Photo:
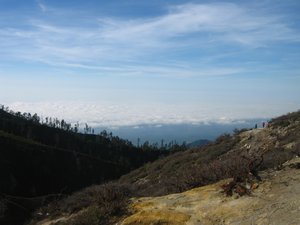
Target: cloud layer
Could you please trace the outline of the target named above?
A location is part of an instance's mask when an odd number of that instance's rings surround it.
[[[91,126],[96,127],[109,127],[136,126],[146,124],[152,125],[171,124],[186,124],[217,123],[224,124],[228,123],[241,122],[246,119],[261,118],[263,117],[268,118],[281,115],[281,114],[286,113],[287,109],[283,109],[272,107],[272,113],[265,113],[266,108],[270,110],[269,106],[259,107],[255,110],[253,106],[249,105],[248,107],[230,107],[230,109],[221,106],[203,105],[194,106],[190,105],[182,105],[166,104],[162,105],[158,104],[142,105],[133,105],[119,104],[115,105],[111,104],[103,103],[61,102],[35,103],[14,102],[6,104],[15,111],[37,113],[45,118],[46,116],[55,117],[61,119],[63,118],[72,123],[76,123],[78,121],[81,123],[87,123]],[[293,110],[297,109],[295,105]]]

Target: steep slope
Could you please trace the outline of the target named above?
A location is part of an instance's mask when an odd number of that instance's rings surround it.
[[[174,154],[162,159],[146,165],[124,176],[119,181],[136,185],[141,189],[140,194],[145,196],[150,195],[158,195],[187,190],[191,188],[212,183],[221,179],[235,176],[239,172],[247,172],[247,170],[260,170],[277,166],[294,156],[300,153],[300,111],[271,120],[267,128],[253,129],[245,131],[237,131],[234,136],[224,135],[218,138],[215,142],[204,147]]]
[[[189,224],[207,225],[212,224],[223,224],[229,225],[240,224],[247,225],[255,224],[259,225],[270,224],[284,225],[289,224],[298,224],[300,220],[300,158],[298,157],[284,164],[282,169],[278,171],[272,170],[261,172],[262,181],[256,189],[252,191],[251,195],[240,197],[236,195],[227,198],[222,192],[221,185],[228,183],[228,180],[223,180],[214,184],[193,189],[182,193],[152,198],[143,198],[133,199],[130,208],[133,214],[126,218],[119,223],[121,225],[137,225],[160,224],[176,225]]]
[[[69,150],[45,145],[40,143],[0,131],[1,159],[0,157],[1,192],[9,195],[26,196],[37,196],[52,193],[60,193],[63,188],[70,190],[75,190],[83,186],[80,183],[88,183],[99,182],[99,178],[104,180],[117,177],[119,172],[123,169],[123,165],[116,164],[115,162],[93,157],[83,153],[75,153]],[[97,172],[98,179],[97,180],[95,172]],[[118,170],[114,169],[118,166]],[[110,171],[109,174],[105,171]]]
[[[97,135],[76,133],[69,130],[65,130],[57,127],[50,127],[37,121],[37,116],[28,118],[19,113],[7,112],[0,108],[0,159],[3,176],[0,192],[13,195],[30,196],[42,195],[50,193],[57,193],[62,191],[67,193],[89,185],[102,182],[110,179],[114,179],[147,162],[155,160],[160,156],[167,153],[159,151],[144,151],[135,147],[128,141],[109,135]]]
[[[55,199],[93,184],[97,184],[117,178],[133,169],[169,153],[155,150],[144,151],[134,146],[129,142],[105,133],[97,135],[76,133],[69,129],[63,129],[60,127],[51,127],[48,125],[40,123],[37,116],[24,116],[20,113],[8,112],[0,108],[0,175],[1,179],[0,192],[0,223],[13,224],[20,224],[23,219],[29,216],[33,209],[37,208],[51,200]]]
[[[248,223],[253,222],[253,218],[249,215],[256,212],[257,220],[261,218],[263,222],[271,216],[266,212],[273,207],[280,207],[271,215],[277,215],[273,221],[286,211],[293,217],[288,222],[293,222],[296,216],[299,199],[294,196],[292,192],[298,194],[299,180],[299,170],[286,168],[284,162],[300,155],[300,112],[295,112],[272,120],[267,128],[242,131],[237,131],[233,136],[225,135],[220,137],[213,143],[198,149],[194,149],[174,154],[146,165],[122,177],[117,181],[107,186],[96,186],[78,193],[58,203],[55,208],[51,206],[41,209],[43,216],[35,218],[31,224],[116,224],[215,224]],[[287,205],[289,201],[293,201],[297,207],[291,206],[289,211],[279,208]],[[168,195],[170,194],[182,192],[206,185],[210,185],[181,194]],[[234,204],[246,210],[239,209],[233,210]],[[264,204],[262,199],[270,192]],[[252,194],[255,198],[248,197],[246,193]],[[244,196],[236,199],[237,193]],[[287,217],[282,217],[282,225]],[[224,196],[229,195],[233,194],[233,198]],[[229,181],[233,181],[228,184],[220,186]],[[255,190],[251,193],[252,185]],[[255,208],[250,208],[253,203]],[[153,196],[163,196],[157,198]],[[76,202],[76,207],[72,206]],[[139,198],[144,196],[148,198]],[[272,199],[278,199],[278,202]]]

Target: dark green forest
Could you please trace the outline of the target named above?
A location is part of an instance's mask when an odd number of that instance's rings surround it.
[[[56,118],[48,118],[42,119],[36,114],[15,112],[6,107],[0,106],[0,175],[1,179],[0,192],[0,223],[12,223],[18,224],[21,218],[29,216],[32,210],[47,202],[73,192],[93,184],[98,184],[115,179],[147,163],[170,154],[172,152],[185,149],[185,146],[173,145],[167,152],[165,147],[159,148],[155,145],[151,145],[147,142],[138,147],[134,146],[131,142],[124,140],[105,131],[95,135],[93,129],[86,124],[83,129],[80,129],[79,124],[72,125],[63,120],[59,120]],[[11,217],[16,218],[16,221],[11,221]]]

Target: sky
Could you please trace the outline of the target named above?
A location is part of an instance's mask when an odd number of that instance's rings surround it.
[[[215,122],[226,123],[237,120],[272,117],[300,109],[300,1],[284,0],[235,1],[135,0],[74,0],[70,1],[52,0],[0,0],[0,103],[7,105],[15,111],[36,112],[41,115],[63,118],[71,122],[78,121],[87,122],[93,126],[135,126],[139,124],[191,124]]]

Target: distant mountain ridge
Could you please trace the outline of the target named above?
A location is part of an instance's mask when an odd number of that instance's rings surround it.
[[[134,126],[123,126],[115,128],[105,127],[95,127],[95,130],[99,132],[104,129],[108,130],[121,137],[130,140],[133,144],[137,146],[139,140],[140,143],[147,141],[151,143],[157,143],[160,147],[162,140],[164,143],[175,142],[180,144],[183,143],[190,143],[199,139],[215,140],[219,135],[226,133],[232,134],[234,129],[253,128],[255,127],[255,124],[261,125],[262,121],[266,121],[270,119],[262,118],[252,118],[254,119],[234,120],[228,123],[214,123],[213,121],[209,123],[185,124],[186,123],[174,124],[142,124]]]

